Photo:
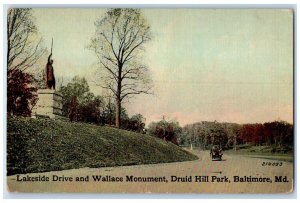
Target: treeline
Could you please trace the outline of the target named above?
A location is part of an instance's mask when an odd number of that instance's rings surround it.
[[[293,125],[288,123],[284,121],[280,121],[268,122],[261,124],[258,123],[254,124],[243,124],[229,123],[209,122],[205,121],[187,125],[182,128],[182,133],[177,135],[178,143],[181,145],[188,145],[192,144],[199,147],[206,148],[212,145],[220,145],[224,148],[232,148],[238,145],[246,144],[259,145],[271,146],[280,147],[286,146],[293,147]]]
[[[105,125],[114,126],[115,122],[116,106],[112,97],[97,96],[90,92],[90,89],[86,79],[76,76],[68,84],[61,87],[60,90],[63,96],[63,109],[62,107],[63,116],[67,117],[73,122],[83,122],[96,124],[101,125]],[[120,128],[137,132],[143,132],[145,125],[145,118],[140,114],[134,115],[131,117],[129,117],[125,108],[121,108],[121,123]]]

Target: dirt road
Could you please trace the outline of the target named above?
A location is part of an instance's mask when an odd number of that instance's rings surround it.
[[[283,162],[281,166],[262,166],[264,162],[278,162],[265,159],[259,159],[233,155],[224,155],[223,161],[211,161],[208,151],[194,152],[199,156],[199,160],[194,161],[162,164],[114,167],[100,168],[87,168],[41,173],[24,174],[17,177],[17,175],[7,177],[7,184],[9,191],[28,192],[76,192],[119,193],[284,193],[291,192],[293,187],[293,163]],[[260,181],[271,181],[269,182],[236,182],[235,179],[245,179],[244,176],[255,178],[260,178]],[[145,181],[163,181],[161,182],[138,182],[143,180],[143,177],[149,178]],[[282,178],[280,183],[275,181],[275,176]],[[40,181],[26,181],[30,178],[31,180],[40,178]],[[76,177],[81,177],[81,181],[76,181]],[[96,176],[102,180],[100,181],[95,181]],[[49,181],[41,181],[44,178],[49,178]],[[175,181],[176,178],[181,180],[181,182]],[[113,180],[117,181],[121,181],[122,178],[122,182],[112,182]],[[218,181],[229,181],[227,182],[216,182]],[[182,182],[184,180],[192,182]],[[56,180],[60,177],[60,181]],[[238,178],[233,176],[240,176]]]

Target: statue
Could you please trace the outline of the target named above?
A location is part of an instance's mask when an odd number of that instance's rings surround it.
[[[53,60],[51,58],[52,54],[53,40],[52,38],[51,53],[48,58],[48,60],[46,66],[45,75],[46,89],[52,89],[52,87],[55,91],[55,81],[54,70],[52,64],[53,64]]]

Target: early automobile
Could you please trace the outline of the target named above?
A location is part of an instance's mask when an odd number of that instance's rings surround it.
[[[223,151],[221,147],[219,145],[215,145],[211,148],[210,153],[210,155],[213,161],[214,160],[222,160]]]

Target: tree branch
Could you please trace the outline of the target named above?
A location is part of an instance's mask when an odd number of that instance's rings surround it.
[[[130,88],[132,91],[133,92],[128,92],[121,96],[121,100],[122,100],[129,95],[134,95],[143,94],[141,93],[146,94],[150,94],[151,87],[150,87],[146,90],[137,90]]]

